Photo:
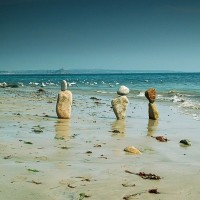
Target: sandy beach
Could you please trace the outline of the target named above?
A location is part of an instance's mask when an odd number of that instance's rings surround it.
[[[72,116],[70,120],[58,119],[55,112],[56,98],[43,94],[39,94],[36,89],[29,95],[18,92],[14,89],[1,89],[0,99],[0,199],[13,200],[39,199],[44,200],[78,200],[83,199],[100,200],[105,199],[118,200],[122,199],[185,200],[198,200],[200,195],[199,187],[200,183],[200,137],[199,133],[200,127],[199,121],[195,121],[191,116],[182,114],[176,108],[157,101],[160,118],[157,122],[148,119],[148,102],[130,98],[126,120],[116,120],[110,104],[111,100],[97,96],[98,100],[93,99],[89,96],[73,93],[73,99]],[[140,172],[151,173],[161,177],[160,181],[144,179],[137,175]],[[124,151],[125,147],[133,145],[143,153],[140,155],[133,155]],[[167,136],[168,142],[160,142],[150,136]],[[183,139],[190,139],[192,146],[183,146],[178,142]],[[160,194],[149,193],[150,189],[156,189]]]

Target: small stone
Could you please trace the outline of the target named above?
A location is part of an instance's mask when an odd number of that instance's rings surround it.
[[[63,91],[67,90],[67,83],[64,79],[61,83],[61,91]]]
[[[160,191],[159,193],[157,189],[149,189],[148,191],[149,193],[160,194]]]
[[[38,92],[41,93],[45,92],[46,91],[42,89],[38,89]]]
[[[180,143],[188,146],[191,146],[191,141],[187,139],[184,139],[180,141]]]
[[[42,127],[38,125],[39,126],[35,126],[31,129],[36,133],[44,132],[43,131],[44,127]]]
[[[120,133],[120,131],[116,129],[114,130],[113,130],[110,132],[116,133]]]
[[[130,147],[127,147],[123,150],[126,152],[131,153],[137,155],[141,154],[141,153],[138,149],[133,146],[128,146]]]
[[[146,91],[145,92],[145,96],[149,101],[150,103],[154,103],[154,102],[156,98],[156,90],[153,88],[151,88]]]
[[[118,95],[128,95],[129,93],[129,88],[128,88],[125,86],[120,86],[117,92]]]
[[[155,139],[161,142],[167,142],[168,140],[166,137],[162,136],[158,136],[154,137],[157,138]]]
[[[92,151],[86,151],[86,154],[92,154]]]
[[[92,97],[89,99],[96,100],[102,100],[97,98],[97,97]]]

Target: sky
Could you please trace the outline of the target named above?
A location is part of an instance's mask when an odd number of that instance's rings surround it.
[[[149,70],[167,70],[200,72],[200,0],[0,0],[0,70],[20,70],[57,69],[61,68],[68,69],[82,69]]]

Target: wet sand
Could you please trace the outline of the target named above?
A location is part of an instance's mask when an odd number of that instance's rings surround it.
[[[1,92],[0,101],[0,199],[14,200],[39,199],[45,200],[88,199],[94,200],[111,199],[115,200],[128,199],[196,200],[200,195],[199,187],[200,181],[200,137],[199,133],[200,123],[181,113],[175,108],[156,102],[160,113],[160,119],[156,121],[148,120],[148,101],[142,102],[132,99],[128,107],[127,118],[123,120],[116,120],[110,104],[111,99],[92,100],[89,96],[74,95],[72,118],[68,120],[57,119],[55,110],[56,102],[56,97],[50,97],[34,93],[30,95],[12,94],[8,89]],[[146,180],[135,174],[126,173],[126,170],[136,173],[140,172],[151,173],[160,176],[161,180]],[[140,155],[134,155],[124,152],[124,148],[133,145],[143,153]],[[192,141],[192,146],[183,146],[178,142],[182,139],[188,139]],[[160,136],[168,137],[168,142],[160,142],[150,136]],[[152,194],[147,191],[155,188],[160,194]],[[38,128],[42,132],[37,132]]]

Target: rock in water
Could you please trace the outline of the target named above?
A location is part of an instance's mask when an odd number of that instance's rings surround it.
[[[67,90],[67,83],[64,79],[61,83],[61,91],[63,91]]]
[[[157,120],[159,117],[158,109],[157,108],[155,102],[154,104],[156,97],[156,90],[153,88],[151,88],[146,91],[145,92],[145,96],[149,101],[149,111],[148,109],[149,115],[149,119]]]
[[[111,103],[112,107],[117,119],[124,119],[126,115],[126,112],[129,101],[127,97],[125,96],[122,96],[118,97],[112,100]]]
[[[120,86],[117,92],[118,95],[128,95],[129,93],[129,88],[128,88],[125,86]]]
[[[72,99],[72,95],[71,91],[65,90],[67,91],[60,91],[58,95],[56,107],[56,111],[58,118],[69,119],[71,117],[71,113]]]
[[[180,143],[188,146],[191,146],[191,141],[187,139],[184,139],[180,141]]]
[[[153,88],[148,89],[146,92],[145,90],[145,95],[147,99],[148,99],[150,103],[154,103],[154,102],[156,98],[156,90]]]
[[[127,147],[123,150],[129,153],[136,154],[137,155],[142,153],[138,150],[138,149],[133,146],[128,146],[130,147]]]
[[[149,115],[149,119],[157,120],[159,117],[159,115],[157,107],[155,103],[149,103],[149,111],[148,109]]]

